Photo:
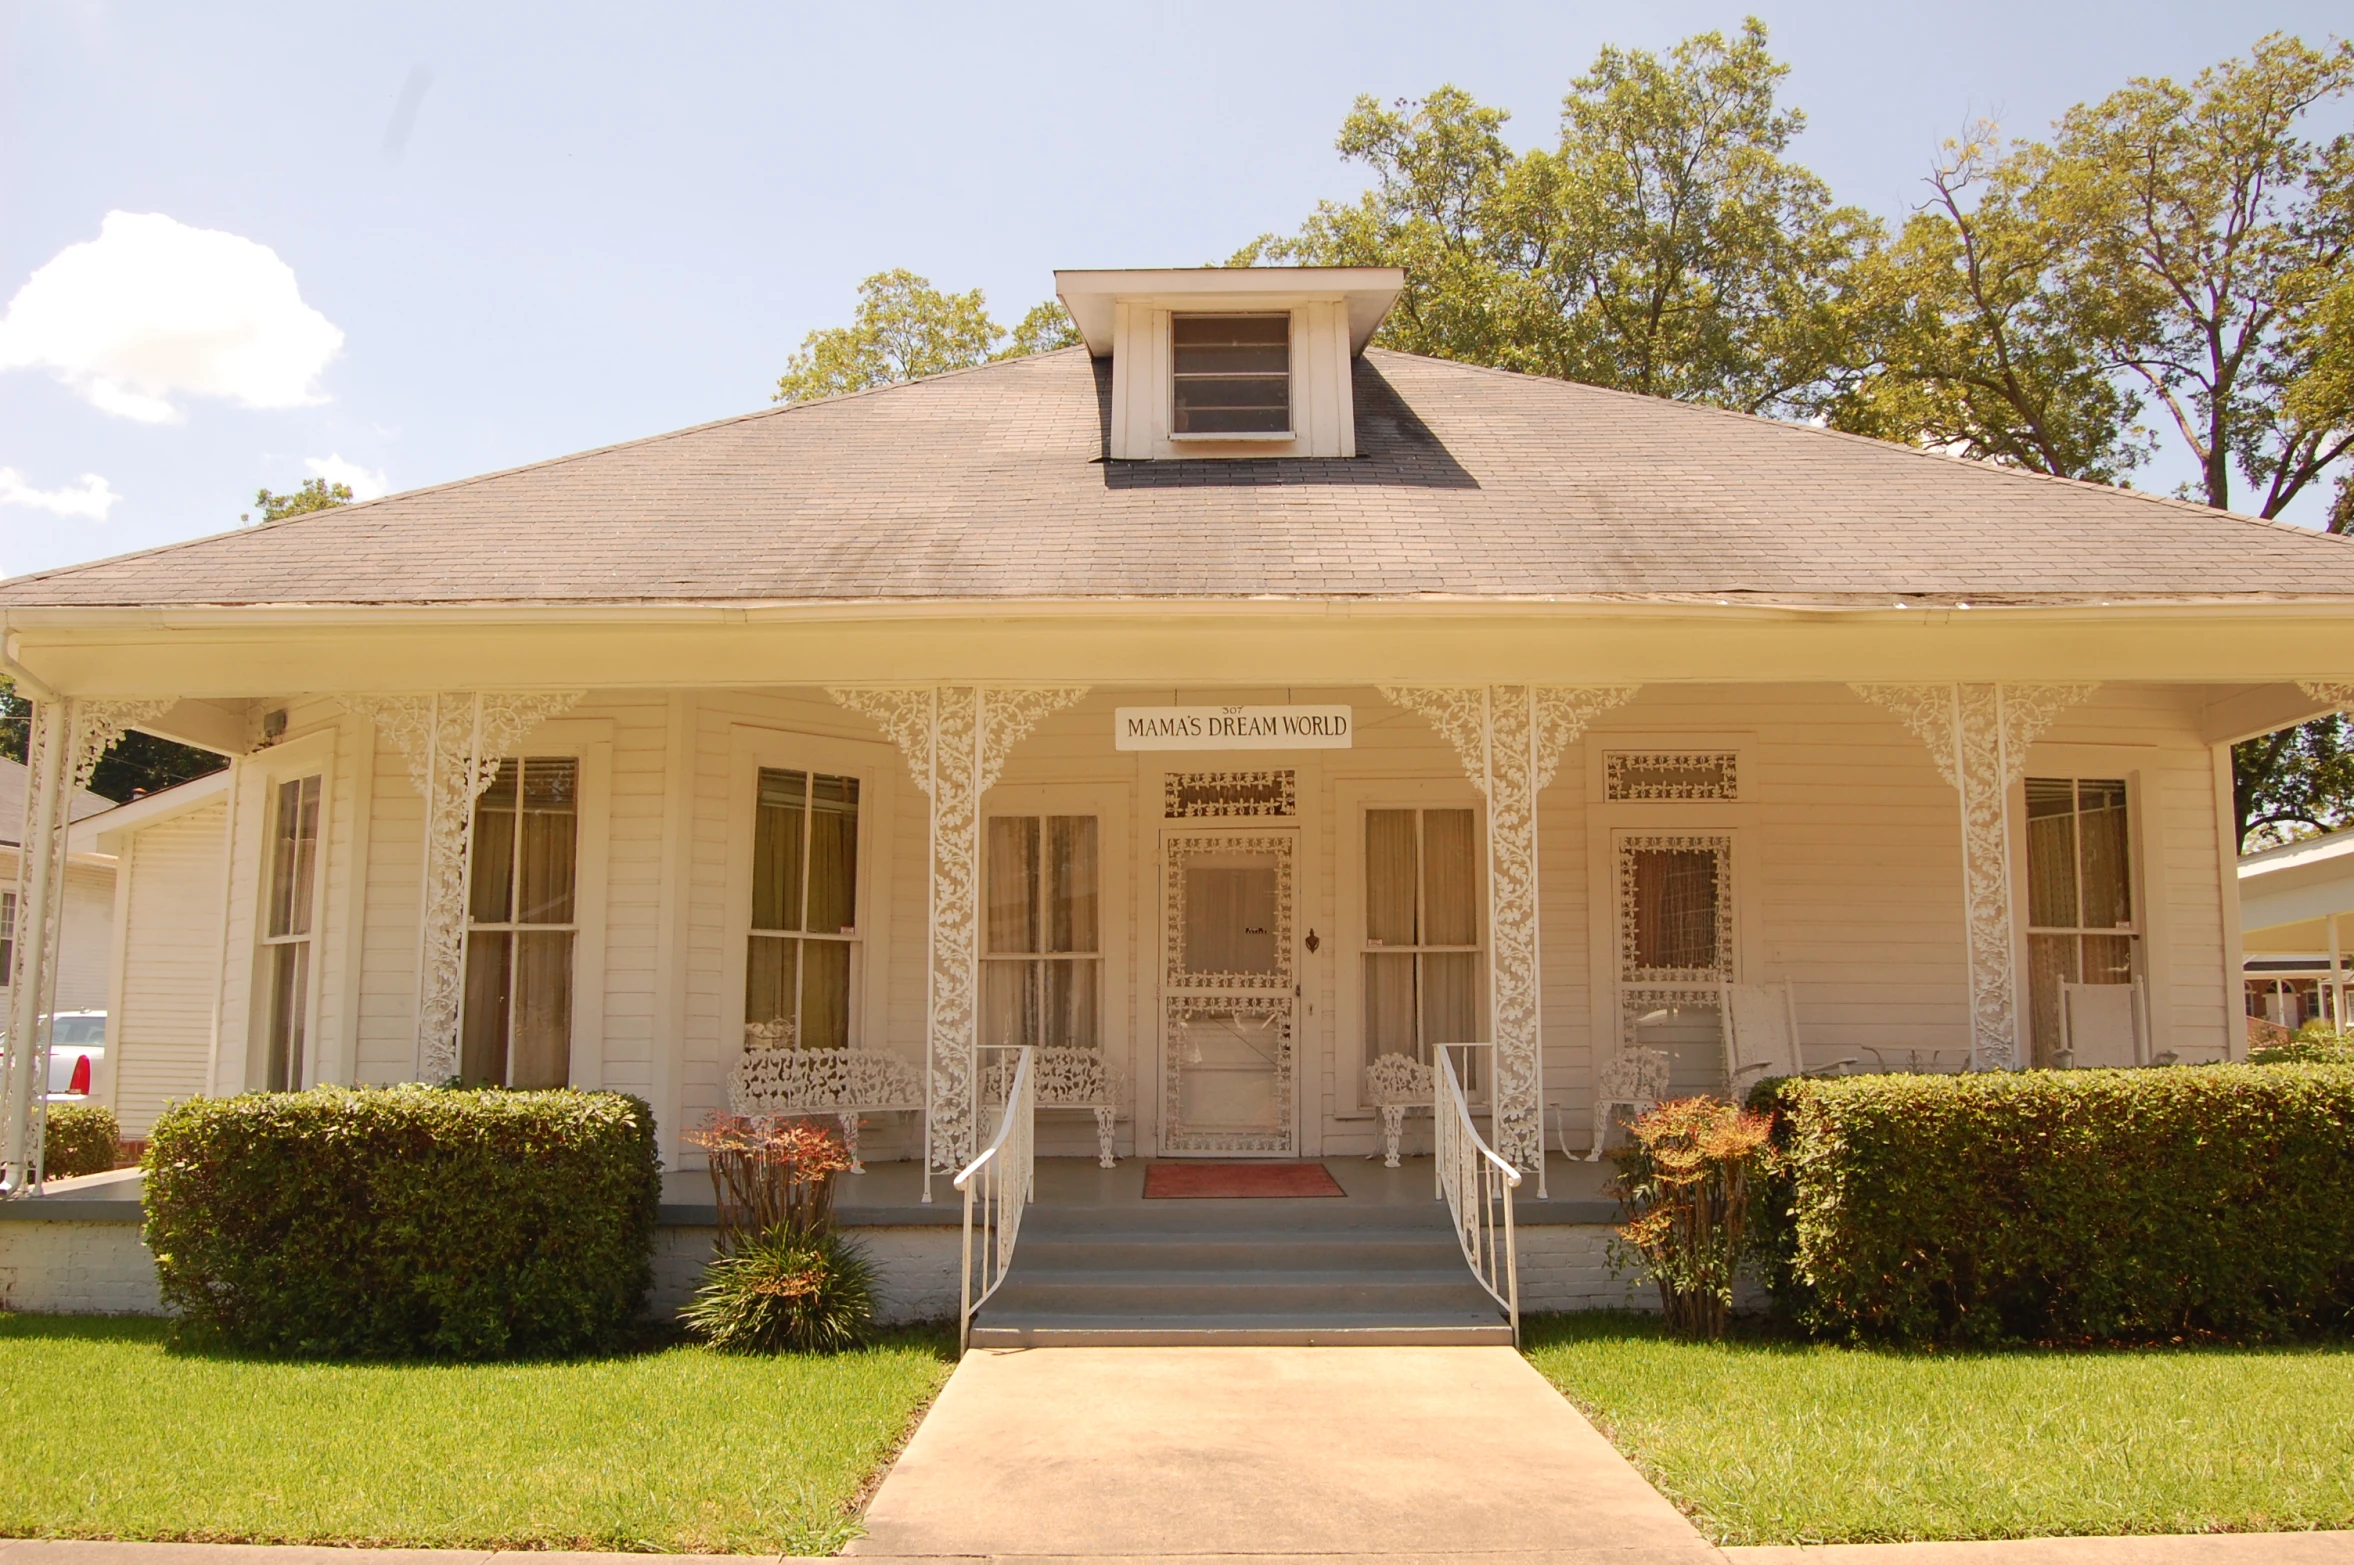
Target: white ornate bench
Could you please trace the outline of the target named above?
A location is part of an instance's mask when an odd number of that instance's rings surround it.
[[[1380,1055],[1366,1069],[1369,1100],[1381,1116],[1386,1168],[1400,1168],[1400,1150],[1404,1115],[1413,1108],[1432,1110],[1435,1103],[1435,1073],[1432,1066],[1399,1052]]]
[[[792,1023],[746,1024],[745,1050],[729,1077],[729,1098],[734,1112],[747,1115],[832,1116],[840,1120],[852,1172],[864,1172],[858,1149],[858,1119],[863,1114],[925,1111],[924,1087],[919,1066],[894,1056],[860,1049],[800,1049],[792,1046]]]
[[[1115,1168],[1114,1129],[1124,1097],[1121,1072],[1103,1050],[1067,1047],[1035,1047],[1036,1108],[1089,1110],[1095,1118],[1100,1168]],[[990,1048],[981,1086],[987,1103],[1001,1105],[1009,1094],[1018,1057],[1011,1049]]]

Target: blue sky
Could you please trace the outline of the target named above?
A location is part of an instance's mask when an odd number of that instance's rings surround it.
[[[889,6],[885,5],[129,5],[9,0],[0,19],[0,301],[120,212],[172,220],[109,230],[110,245],[52,273],[68,335],[106,329],[103,256],[142,245],[188,295],[170,308],[266,320],[261,363],[198,373],[181,344],[68,345],[0,375],[0,570],[19,572],[234,527],[259,485],[283,491],[322,469],[406,489],[758,408],[805,331],[846,319],[861,276],[904,264],[951,288],[981,286],[1006,323],[1050,292],[1053,267],[1199,264],[1363,184],[1331,144],[1354,95],[1409,96],[1449,81],[1510,110],[1523,145],[1551,138],[1561,94],[1603,43],[1656,48],[1759,11],[1811,124],[1796,152],[1847,201],[1901,215],[1938,140],[1985,114],[2022,133],[2140,73],[2191,74],[2277,27],[2319,43],[2346,12],[2326,3],[1981,4],[1967,9],[1874,4]],[[2173,454],[2139,481],[2169,488],[2185,471]]]

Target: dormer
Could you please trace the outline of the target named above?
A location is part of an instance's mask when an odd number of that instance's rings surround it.
[[[1109,456],[1116,460],[1293,457],[1346,458],[1356,455],[1351,368],[1404,286],[1402,269],[1271,267],[1057,271],[1057,292],[1095,358],[1111,360],[1112,398]]]

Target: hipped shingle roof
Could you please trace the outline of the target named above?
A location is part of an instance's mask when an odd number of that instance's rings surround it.
[[[646,440],[1,584],[0,608],[237,605],[687,604],[793,601],[1305,598],[1682,599],[1848,604],[2343,596],[2354,602],[2354,542],[2139,493],[2049,479],[1802,426],[1375,349],[1357,361],[1358,459],[1106,462],[1110,367],[1074,349],[813,404],[773,409]]]

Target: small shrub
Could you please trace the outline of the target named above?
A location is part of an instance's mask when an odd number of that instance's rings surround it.
[[[163,1298],[185,1324],[248,1350],[306,1356],[476,1358],[559,1355],[603,1349],[620,1341],[648,1291],[660,1173],[651,1110],[640,1100],[615,1093],[466,1091],[409,1086],[194,1099],[173,1106],[155,1123],[146,1155],[146,1241],[155,1255]]]
[[[107,1172],[115,1168],[120,1133],[114,1112],[102,1105],[47,1105],[43,1166],[44,1179],[60,1179]]]
[[[1689,1340],[1721,1338],[1729,1319],[1735,1281],[1749,1250],[1749,1222],[1756,1184],[1771,1156],[1770,1118],[1708,1097],[1663,1102],[1634,1120],[1631,1144],[1611,1154],[1619,1172],[1613,1188],[1629,1218],[1616,1229],[1613,1262],[1635,1265],[1657,1284],[1670,1331]]]
[[[2354,1065],[2354,1037],[2319,1019],[2306,1023],[2287,1039],[2253,1045],[2248,1053],[2251,1064],[2329,1064]]]
[[[860,1247],[831,1229],[797,1234],[781,1228],[740,1240],[713,1259],[683,1317],[690,1330],[716,1350],[741,1353],[838,1352],[863,1341],[874,1311],[874,1275]]]
[[[833,1176],[852,1166],[844,1141],[830,1129],[805,1120],[714,1114],[684,1138],[706,1152],[719,1216],[720,1244],[723,1250],[744,1239],[777,1232],[804,1236],[830,1228],[832,1218]]]
[[[1852,1339],[1965,1344],[2289,1337],[2354,1327],[2354,1068],[2322,1065],[2222,1066],[2195,1068],[1870,1076],[1761,1083],[1750,1103],[1776,1111],[1784,1158],[1759,1204],[1778,1311],[1823,1334]]]

